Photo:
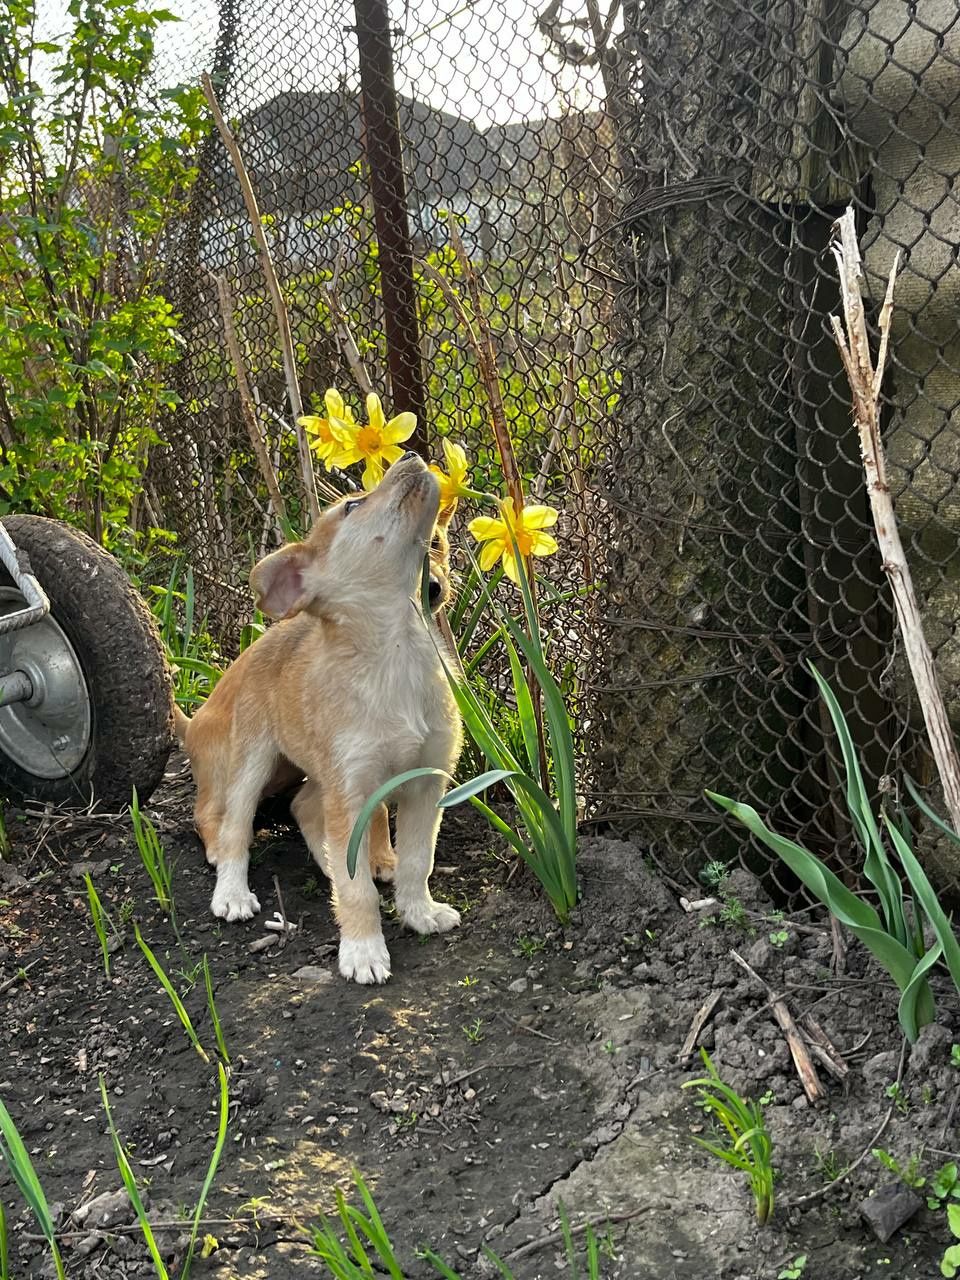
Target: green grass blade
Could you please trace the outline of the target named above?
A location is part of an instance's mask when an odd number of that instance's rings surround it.
[[[438,802],[438,808],[445,809],[457,806],[471,799],[497,783],[513,777],[515,771],[503,769],[494,769],[474,777],[447,792]]]
[[[561,1200],[557,1206],[562,1238],[564,1243],[569,1270],[570,1280],[579,1280],[579,1267],[577,1263],[574,1244],[568,1215]]]
[[[523,740],[528,762],[528,770],[532,777],[542,786],[546,785],[546,780],[541,777],[539,742],[534,703],[515,648],[506,632],[502,633],[508,655]]]
[[[459,1274],[455,1272],[441,1259],[431,1249],[425,1248],[420,1251],[420,1257],[431,1264],[442,1280],[461,1280]]]
[[[351,833],[347,851],[347,868],[349,877],[354,878],[360,848],[368,827],[375,811],[392,793],[408,782],[420,778],[431,776],[451,780],[450,775],[444,770],[428,767],[420,767],[403,772],[392,777],[375,790],[362,806]]]
[[[101,949],[102,958],[106,977],[110,977],[109,951],[106,933],[105,916],[101,901],[92,881],[90,874],[86,873],[84,877],[92,919]]]
[[[941,832],[949,837],[955,844],[960,844],[960,835],[951,828],[929,805],[924,799],[912,779],[908,775],[904,775],[904,781],[905,787],[912,799],[924,814]]]
[[[903,866],[915,899],[931,924],[942,950],[945,962],[957,989],[960,993],[960,948],[950,919],[942,909],[937,895],[917,858],[894,824],[886,817],[887,826],[896,852]]]
[[[225,1068],[222,1062],[218,1064],[220,1108],[217,1137],[193,1217],[189,1245],[180,1275],[178,1280],[188,1280],[203,1211],[220,1162],[226,1139],[229,1111],[229,1091]]]
[[[911,1043],[916,1043],[920,1029],[934,1020],[935,1014],[934,998],[926,977],[927,972],[940,957],[942,949],[938,942],[917,963],[910,981],[902,992],[898,1007],[898,1018],[904,1034]]]
[[[230,1059],[215,1000],[208,958],[205,952],[202,961],[207,1002],[221,1059],[229,1065]]]
[[[372,1195],[359,1171],[355,1169],[353,1173],[354,1180],[369,1215],[369,1221],[356,1214],[358,1223],[378,1249],[380,1253],[381,1260],[389,1269],[392,1280],[405,1280],[401,1269],[395,1258],[392,1247]]]
[[[117,1166],[137,1216],[141,1231],[153,1261],[158,1280],[170,1280],[161,1255],[137,1185],[135,1176],[121,1142],[114,1123],[108,1100],[104,1078],[101,1073],[99,1080],[101,1096],[114,1149]]]
[[[475,795],[470,801],[484,816],[487,820],[508,842],[522,859],[532,866],[532,856],[519,835],[493,810]]]
[[[63,1280],[65,1273],[56,1239],[55,1228],[44,1191],[12,1117],[4,1104],[0,1100],[0,1155],[38,1224],[51,1250],[59,1280]]]
[[[813,854],[770,830],[751,806],[739,803],[707,790],[706,795],[715,803],[726,810],[779,855],[807,888],[870,949],[891,975],[901,992],[907,987],[916,966],[916,957],[894,937],[886,931],[875,909],[854,894]]]
[[[810,669],[830,714],[841,750],[845,768],[847,806],[864,853],[863,872],[876,888],[887,929],[905,947],[909,940],[909,931],[905,922],[901,882],[887,859],[859,766],[856,749],[840,705],[830,686],[813,664],[809,662]]]
[[[484,1244],[483,1251],[488,1260],[495,1266],[502,1280],[517,1280],[514,1274],[502,1259]]]
[[[172,1004],[192,1045],[204,1062],[209,1064],[209,1058],[201,1044],[185,1007],[155,955],[141,935],[138,925],[134,921],[134,931],[137,943],[161,984]]]

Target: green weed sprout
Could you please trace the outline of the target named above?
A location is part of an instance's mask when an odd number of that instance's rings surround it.
[[[230,1058],[216,1005],[207,955],[204,954],[202,963],[207,1002],[221,1059],[229,1066]]]
[[[152,586],[151,590],[155,596],[152,611],[158,625],[168,660],[173,668],[175,700],[186,711],[191,711],[207,698],[224,672],[214,660],[213,642],[206,630],[206,619],[198,629],[195,625],[195,587],[192,569],[187,567],[183,590],[179,590],[182,562],[178,559],[174,565],[166,587]],[[182,612],[182,626],[178,617],[177,606]]]
[[[951,1244],[945,1251],[940,1264],[940,1274],[950,1280],[960,1274],[960,1244]],[[954,1239],[960,1241],[960,1205],[951,1203],[947,1205],[947,1217],[949,1228]]]
[[[93,924],[97,935],[101,950],[105,974],[109,978],[110,972],[109,949],[107,935],[108,926],[115,936],[119,936],[116,929],[102,904],[101,900],[93,884],[91,876],[87,873],[84,877]]]
[[[5,1211],[2,1202],[0,1202],[0,1280],[10,1280],[9,1263],[8,1237]]]
[[[133,1171],[115,1125],[109,1104],[104,1077],[100,1073],[99,1084],[102,1101],[114,1149],[116,1162],[123,1182],[135,1211],[143,1236],[151,1257],[158,1280],[168,1280],[168,1273],[159,1250]]]
[[[154,826],[150,819],[141,811],[137,791],[133,788],[131,804],[131,816],[135,839],[141,859],[153,886],[157,902],[164,914],[174,921],[174,901],[172,887],[172,871]]]
[[[333,1224],[324,1216],[308,1232],[311,1238],[311,1254],[325,1263],[329,1274],[337,1280],[366,1280],[384,1273],[392,1280],[407,1280],[372,1196],[361,1174],[354,1168],[353,1177],[363,1203],[365,1213],[349,1204],[341,1191],[336,1191],[337,1217],[347,1240],[344,1244]],[[586,1280],[600,1280],[599,1243],[591,1225],[584,1232],[586,1251]],[[571,1280],[579,1280],[580,1273],[578,1268],[572,1230],[566,1213],[561,1203],[559,1214]],[[441,1280],[461,1280],[460,1276],[429,1248],[421,1248],[417,1256],[430,1263]],[[485,1247],[484,1254],[496,1268],[501,1280],[515,1280],[514,1274],[502,1259]]]
[[[842,753],[846,775],[846,801],[851,823],[864,856],[863,873],[876,891],[880,912],[853,892],[814,854],[770,829],[752,807],[707,790],[706,796],[733,816],[783,860],[810,892],[875,955],[901,991],[897,1017],[909,1042],[915,1042],[921,1028],[934,1019],[934,999],[926,974],[942,957],[960,993],[960,947],[950,922],[910,845],[907,834],[884,812],[882,822],[913,894],[912,900],[904,896],[900,874],[890,859],[868,796],[842,709],[827,682],[811,663],[810,668],[830,713]],[[935,940],[927,949],[924,938],[924,923],[929,925]]]
[[[34,1216],[51,1251],[58,1280],[65,1280],[65,1270],[57,1243],[54,1225],[46,1197],[31,1160],[14,1122],[5,1105],[0,1100],[0,1155]],[[6,1224],[4,1219],[0,1233],[0,1257],[3,1267],[3,1275],[7,1276],[8,1268],[7,1257]]]
[[[143,938],[136,923],[134,923],[134,931],[137,943],[171,1002],[191,1043],[202,1060],[208,1064],[210,1060],[197,1035],[188,1013],[165,971],[153,952]]]
[[[701,1104],[720,1126],[719,1141],[713,1142],[695,1137],[694,1141],[718,1159],[745,1174],[753,1194],[758,1222],[762,1225],[768,1221],[774,1209],[774,1172],[771,1161],[772,1144],[761,1109],[757,1103],[743,1099],[735,1090],[721,1079],[706,1049],[701,1048],[701,1056],[708,1076],[683,1083],[682,1088],[697,1088]]]
[[[217,1137],[192,1220],[190,1240],[186,1256],[178,1280],[188,1280],[203,1212],[222,1154],[225,1143],[229,1111],[229,1092],[226,1072],[222,1062],[218,1064],[219,1092],[219,1116]]]

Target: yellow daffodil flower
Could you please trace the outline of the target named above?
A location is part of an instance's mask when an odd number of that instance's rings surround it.
[[[328,388],[324,394],[324,398],[327,414],[326,418],[315,415],[307,415],[298,419],[298,423],[303,426],[310,437],[310,448],[324,463],[327,470],[345,465],[340,456],[343,451],[343,446],[339,438],[335,436],[331,422],[342,424],[344,429],[353,430],[356,426],[352,412],[345,404],[339,392],[334,388]]]
[[[428,469],[437,477],[440,487],[440,504],[441,510],[454,506],[460,498],[472,496],[471,492],[465,483],[468,473],[467,457],[464,448],[443,437],[442,446],[447,469],[446,473],[437,465],[431,464]]]
[[[395,462],[402,456],[403,450],[400,445],[412,435],[416,427],[416,415],[405,411],[386,421],[380,398],[372,393],[366,399],[368,422],[365,426],[345,421],[332,414],[329,420],[331,431],[339,447],[333,465],[344,467],[363,461],[365,465],[362,480],[364,491],[372,490],[380,483],[386,466]]]
[[[501,518],[479,517],[469,522],[469,531],[477,541],[483,544],[479,560],[482,569],[487,572],[501,559],[505,575],[513,582],[519,584],[518,568],[511,538],[511,530],[521,556],[546,556],[558,551],[558,544],[554,537],[543,530],[557,524],[558,512],[549,506],[541,505],[524,506],[517,518],[512,498],[500,503]]]

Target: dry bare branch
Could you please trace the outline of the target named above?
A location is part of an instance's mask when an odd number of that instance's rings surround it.
[[[879,318],[880,342],[876,368],[872,363],[861,289],[863,271],[852,206],[835,224],[832,248],[837,265],[843,305],[845,328],[835,315],[830,318],[840,355],[851,386],[854,420],[858,431],[867,490],[884,570],[889,581],[906,654],[920,704],[952,827],[960,833],[960,762],[930,650],[923,629],[922,618],[899,533],[887,478],[886,458],[881,437],[879,399],[889,345],[898,254],[894,257]]]

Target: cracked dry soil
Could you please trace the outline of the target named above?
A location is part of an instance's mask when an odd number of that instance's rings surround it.
[[[189,783],[178,761],[151,806],[174,870],[184,956],[156,908],[127,823],[114,819],[12,819],[13,852],[0,893],[0,983],[28,970],[2,993],[0,1095],[15,1118],[63,1231],[69,1276],[145,1277],[153,1274],[122,1195],[102,1231],[77,1226],[70,1213],[120,1186],[98,1094],[97,1073],[104,1073],[116,1121],[159,1230],[173,1275],[183,1254],[183,1220],[203,1181],[216,1127],[215,1071],[199,1059],[133,940],[129,923],[106,980],[81,878],[87,869],[115,920],[135,918],[184,997],[204,1044],[215,1047],[196,964],[207,953],[232,1064],[230,1126],[222,1163],[205,1214],[220,1247],[192,1271],[226,1280],[324,1274],[297,1229],[333,1207],[335,1187],[349,1191],[352,1167],[364,1173],[410,1278],[434,1275],[415,1250],[428,1244],[465,1277],[491,1273],[478,1253],[484,1243],[507,1259],[518,1280],[567,1274],[556,1239],[558,1199],[577,1223],[591,1215],[604,1239],[601,1275],[641,1280],[774,1280],[802,1254],[806,1278],[936,1277],[948,1236],[944,1213],[923,1208],[888,1244],[881,1244],[860,1219],[860,1201],[892,1178],[870,1155],[842,1182],[828,1180],[869,1147],[886,1116],[880,1145],[904,1163],[919,1153],[925,1171],[937,1168],[958,1145],[953,1108],[960,1074],[949,1062],[960,1013],[945,990],[938,991],[940,1020],[906,1057],[896,1106],[886,1093],[901,1064],[895,993],[861,950],[852,945],[845,974],[832,975],[830,929],[808,912],[804,931],[764,919],[773,909],[756,880],[737,871],[732,888],[749,914],[738,928],[686,914],[633,846],[600,838],[583,840],[583,902],[569,928],[561,931],[532,882],[490,854],[487,830],[453,813],[443,823],[433,890],[465,912],[460,931],[422,941],[385,923],[394,966],[391,983],[374,989],[347,984],[335,973],[336,933],[325,888],[296,833],[279,822],[258,833],[251,882],[269,916],[277,907],[272,878],[279,875],[287,916],[302,926],[285,948],[250,953],[249,943],[265,936],[263,919],[222,927],[207,914],[213,878],[191,829]],[[772,1224],[759,1229],[740,1177],[709,1158],[690,1141],[706,1122],[681,1084],[698,1073],[698,1060],[677,1061],[691,1019],[712,991],[721,994],[702,1038],[727,1081],[763,1102],[775,1145],[779,1207]],[[826,1103],[809,1107],[764,993],[729,957],[736,947],[798,1016],[811,1009],[850,1067],[845,1083],[824,1076]],[[11,1226],[12,1277],[52,1275],[36,1226],[2,1167],[0,1192]]]

